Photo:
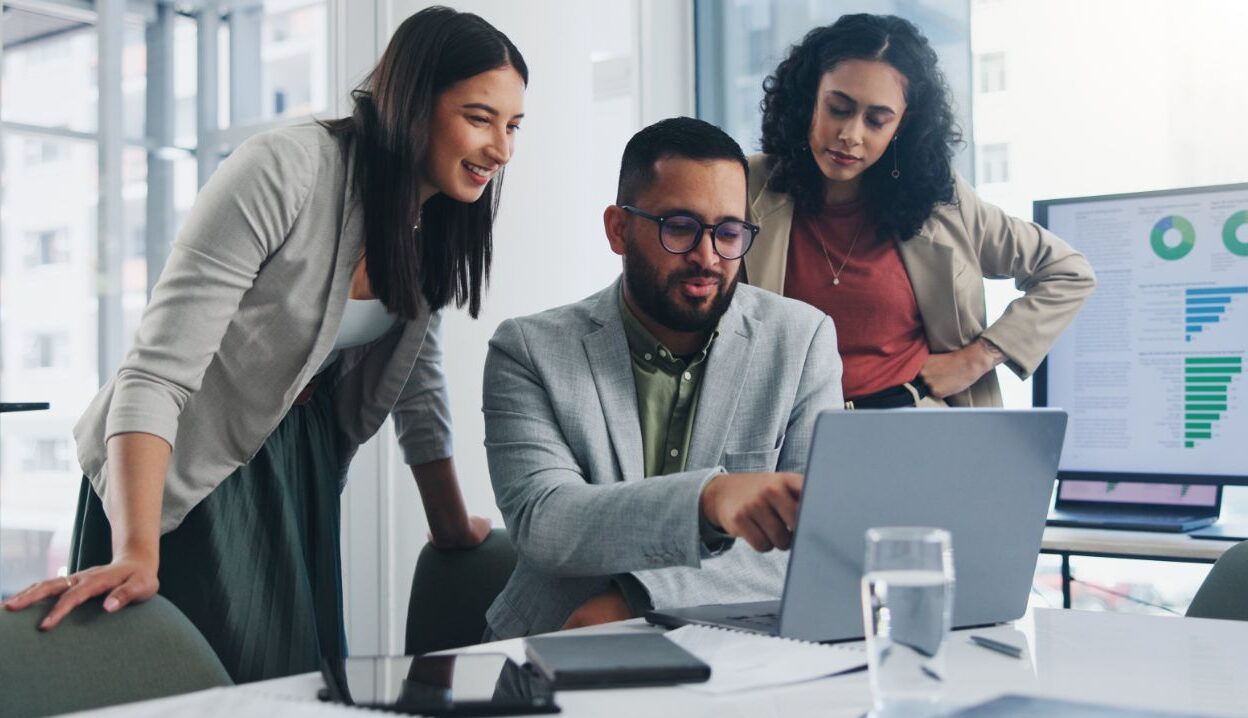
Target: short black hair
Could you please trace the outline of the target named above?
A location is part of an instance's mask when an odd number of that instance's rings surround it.
[[[705,121],[688,117],[678,117],[659,121],[637,132],[627,144],[622,157],[617,193],[616,204],[630,204],[655,178],[655,162],[666,157],[678,157],[699,160],[734,160],[740,163],[748,178],[748,163],[738,143],[721,129]]]

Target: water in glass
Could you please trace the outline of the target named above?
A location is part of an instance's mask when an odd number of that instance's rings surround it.
[[[867,571],[861,580],[870,680],[876,716],[936,714],[944,680],[944,641],[950,626],[953,591],[952,560],[947,531],[923,529],[935,533],[892,536],[868,532]]]

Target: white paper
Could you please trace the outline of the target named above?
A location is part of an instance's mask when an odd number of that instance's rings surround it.
[[[711,677],[706,683],[686,684],[686,688],[704,693],[718,694],[797,683],[833,675],[866,666],[866,653],[862,642],[831,645],[804,642],[705,626],[687,625],[664,634],[667,638],[691,653],[711,667]]]

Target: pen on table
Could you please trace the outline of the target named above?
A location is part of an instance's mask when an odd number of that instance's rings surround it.
[[[1015,658],[1021,658],[1022,654],[1022,649],[1013,645],[977,635],[968,636],[972,642],[984,648]]]

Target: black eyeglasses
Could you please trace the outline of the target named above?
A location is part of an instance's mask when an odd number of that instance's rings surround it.
[[[686,254],[692,252],[699,244],[706,230],[711,230],[712,248],[721,259],[732,261],[743,257],[749,250],[760,229],[757,225],[738,220],[728,220],[715,224],[706,224],[689,215],[679,214],[664,217],[651,214],[629,205],[621,205],[622,209],[629,213],[658,223],[660,243],[666,251],[675,254]]]

